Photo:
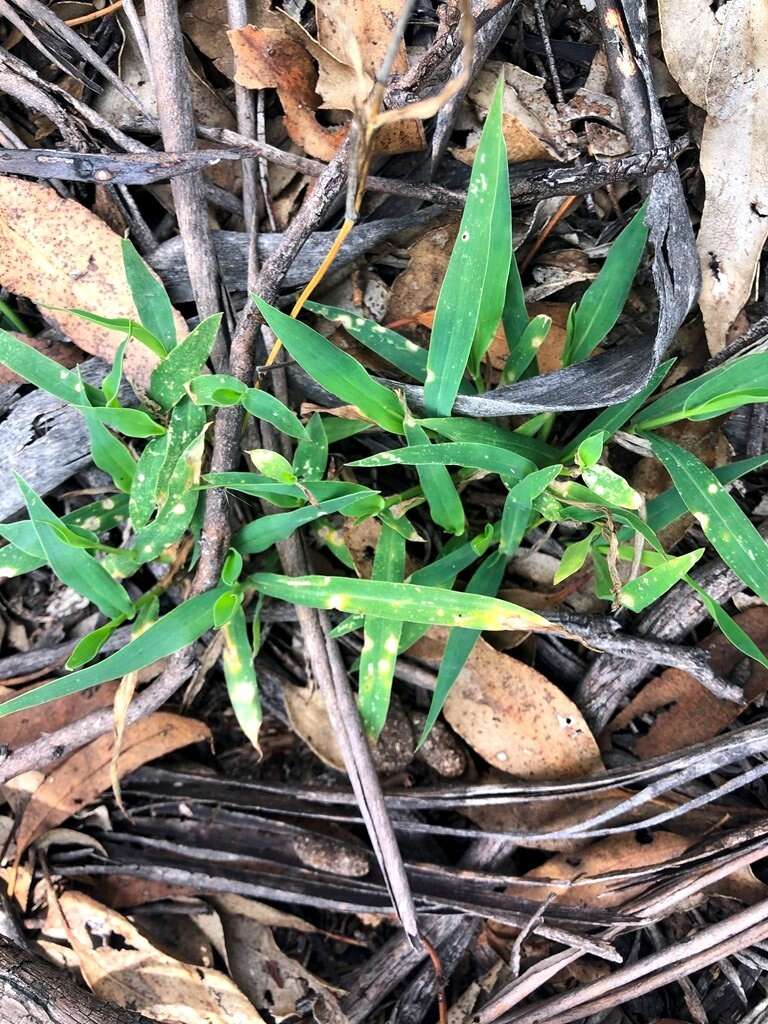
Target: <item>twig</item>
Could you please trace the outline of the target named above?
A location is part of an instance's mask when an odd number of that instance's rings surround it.
[[[235,83],[235,94],[238,130],[240,134],[251,139],[256,136],[256,105],[253,91]],[[255,212],[257,207],[256,162],[252,159],[245,157],[242,161],[242,189],[245,225],[247,230],[253,230]],[[248,10],[246,0],[227,0],[227,10],[230,29],[242,28],[248,24]]]
[[[115,2],[104,8],[95,10],[88,14],[65,20],[64,24],[73,27],[89,23],[102,18],[118,11],[123,7],[123,0],[115,0]]]

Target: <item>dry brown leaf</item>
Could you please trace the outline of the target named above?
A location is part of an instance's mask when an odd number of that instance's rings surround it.
[[[192,890],[150,879],[144,879],[123,875],[111,875],[96,879],[94,891],[100,901],[116,909],[137,907],[147,903],[168,899],[176,899],[192,895]]]
[[[64,726],[77,721],[91,712],[112,705],[118,683],[106,683],[106,684],[63,697],[56,701],[0,718],[0,743],[11,749],[16,749],[39,738],[43,733],[53,732]],[[25,689],[14,691],[17,696],[39,686],[36,682],[34,685]]]
[[[28,846],[47,831],[97,799],[110,785],[110,767],[114,737],[105,734],[81,749],[48,774],[29,801],[18,826],[16,863]],[[210,730],[202,723],[165,712],[158,712],[133,724],[126,729],[118,769],[120,778],[144,764],[180,747],[209,738]]]
[[[317,72],[308,52],[302,44],[279,29],[268,28],[262,29],[247,26],[229,33],[236,64],[235,81],[248,89],[276,88],[283,107],[285,127],[291,139],[313,157],[327,161],[332,159],[346,134],[346,127],[325,128],[318,122],[314,112],[321,102],[316,92]]]
[[[701,144],[700,163],[707,190],[697,242],[702,270],[702,286],[699,302],[704,319],[710,351],[715,354],[725,346],[729,329],[748,299],[760,254],[768,236],[768,126],[764,109],[765,83],[768,72],[768,6],[764,0],[731,0],[714,11],[708,0],[660,0],[659,8],[664,54],[671,74],[691,101],[707,113]]]
[[[525,878],[568,880],[628,869],[648,867],[680,856],[691,844],[691,839],[663,831],[618,834],[597,841],[575,854],[557,855],[525,874]],[[543,900],[550,894],[555,895],[558,903],[581,907],[609,908],[619,906],[642,891],[648,883],[641,883],[620,888],[609,888],[606,883],[600,882],[593,885],[587,884],[564,889],[556,886],[538,888],[522,885],[513,885],[506,890],[508,894]]]
[[[216,895],[210,901],[220,914],[226,913],[239,915],[250,919],[262,926],[286,928],[310,934],[316,933],[321,930],[299,917],[255,900],[235,894],[226,893]]]
[[[636,756],[645,759],[669,753],[712,738],[739,716],[742,710],[731,702],[720,700],[703,687],[693,676],[679,669],[669,668],[646,684],[628,705],[616,715],[600,738],[602,747],[609,747],[613,734],[624,729],[635,719],[643,718],[648,732],[635,738],[633,750]],[[742,654],[717,630],[698,645],[709,653],[712,667],[716,673],[727,678],[737,666],[746,670],[747,676],[738,680],[744,685],[745,698],[749,701],[768,691],[768,670]],[[761,650],[768,650],[768,607],[756,606],[738,615],[735,620],[748,634]],[[651,724],[647,727],[647,716],[651,717]]]
[[[563,693],[540,673],[526,664],[496,650],[480,638],[446,700],[443,713],[450,725],[487,761],[502,771],[524,778],[556,779],[589,775],[602,767],[598,746],[579,710]]]
[[[283,696],[290,723],[293,729],[324,764],[340,772],[345,771],[344,760],[337,739],[326,710],[324,699],[317,687],[299,687],[285,682],[283,689]]]
[[[232,981],[219,971],[178,961],[157,949],[122,915],[79,892],[65,892],[60,898],[60,904],[71,933],[71,942],[78,955],[83,978],[99,998],[139,1012],[156,1020],[177,1024],[264,1024],[262,1017]],[[95,947],[91,939],[95,934],[101,938]]]
[[[336,996],[339,991],[309,972],[301,964],[284,953],[276,943],[270,929],[258,923],[251,914],[242,915],[239,911],[232,912],[219,904],[229,964],[233,978],[254,1004],[270,1012],[272,1018],[279,1022],[297,1014],[298,1005],[306,1001],[309,992],[315,999],[316,1018],[330,1024],[348,1024],[347,1018],[340,1010]]]
[[[85,309],[110,317],[139,318],[124,275],[120,237],[86,208],[73,200],[60,197],[53,189],[39,183],[5,176],[0,178],[0,284],[13,293],[48,306]],[[105,329],[65,312],[46,310],[46,315],[81,349],[110,363],[122,337],[121,333]],[[158,358],[137,340],[131,340],[126,349],[124,366],[127,377],[139,391],[145,392]],[[176,314],[177,336],[181,338],[187,334],[184,319]]]
[[[298,687],[285,682],[283,692],[286,708],[291,725],[295,732],[326,765],[340,772],[346,771],[341,748],[327,712],[323,695],[317,687]],[[393,698],[386,724],[377,742],[371,746],[374,763],[379,772],[391,774],[401,770],[409,764],[415,754],[415,743],[411,722],[397,699]]]
[[[531,160],[566,160],[576,157],[575,136],[548,98],[543,80],[509,63],[487,62],[476,77],[467,97],[476,112],[474,129],[468,135],[466,147],[452,151],[458,159],[471,164],[480,139],[481,125],[484,121],[500,74],[504,75],[505,85],[503,97],[502,128],[506,144],[509,163],[518,163]],[[471,127],[467,123],[461,122],[460,127]]]

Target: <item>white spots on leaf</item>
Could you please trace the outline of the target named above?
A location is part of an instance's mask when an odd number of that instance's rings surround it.
[[[377,664],[378,671],[380,675],[384,675],[388,674],[391,668],[392,664],[391,659],[387,658],[380,658]]]
[[[414,342],[406,338],[405,343],[405,347],[407,351],[414,352],[420,350],[420,346]]]
[[[388,330],[384,326],[377,324],[373,326],[373,332],[380,334],[386,334]]]
[[[150,554],[153,550],[153,548],[151,544],[146,544],[143,548],[143,553],[148,554]]]
[[[61,380],[67,380],[69,375],[68,371],[64,369],[63,368],[60,372],[59,376]]]
[[[488,183],[487,176],[482,171],[479,175],[478,180],[480,188],[485,193],[488,189]]]
[[[113,499],[109,498],[102,501],[102,508],[105,510],[110,510],[115,507],[115,503]]]
[[[429,369],[426,374],[425,380],[425,384],[430,384],[435,382],[436,376],[434,370]]]
[[[256,688],[252,682],[243,680],[237,683],[234,688],[234,698],[239,703],[249,703],[255,698]],[[230,664],[234,672],[242,667],[238,658],[235,666],[234,659]]]
[[[709,529],[710,518],[708,514],[704,512],[693,512],[694,517],[695,517],[705,532]]]
[[[144,473],[138,473],[136,479],[138,483],[142,483],[145,482],[146,478]]]
[[[385,640],[384,647],[386,652],[391,655],[396,655],[398,650],[398,641],[395,635],[390,634]]]
[[[13,578],[17,574],[16,570],[9,566],[0,566],[0,579],[4,579]]]
[[[173,514],[178,515],[182,515],[187,511],[185,504],[180,502],[173,506],[172,510]]]
[[[719,490],[717,483],[711,482],[707,487],[707,492],[712,495],[717,494]]]
[[[100,520],[97,516],[87,518],[82,524],[82,527],[87,530],[94,531],[98,529],[101,525]]]

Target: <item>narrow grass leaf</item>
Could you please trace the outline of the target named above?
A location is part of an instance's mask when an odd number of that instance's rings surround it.
[[[443,464],[432,466],[423,466],[418,469],[418,477],[425,497],[429,507],[432,520],[448,533],[459,535],[465,531],[465,516],[460,497],[448,470]],[[429,446],[430,442],[426,431],[406,412],[404,423],[405,436],[409,446]]]
[[[672,387],[638,414],[633,424],[637,430],[649,430],[682,419],[704,419],[719,415],[744,405],[768,401],[768,353],[762,352],[739,357],[692,380]]]
[[[396,395],[373,379],[356,359],[344,352],[306,324],[291,317],[254,295],[254,300],[269,326],[291,355],[317,383],[346,403],[356,406],[363,415],[392,433],[402,433],[402,409]]]
[[[623,508],[632,509],[637,509],[641,507],[643,502],[642,496],[619,475],[604,465],[594,465],[583,469],[582,478],[587,486],[602,500]]]
[[[348,494],[288,512],[264,516],[244,526],[233,538],[232,546],[243,555],[263,552],[275,544],[286,539],[298,528],[325,516],[342,510],[360,501],[359,494]],[[379,508],[384,503],[378,497]]]
[[[72,547],[61,539],[53,525],[66,527],[26,482],[16,474],[15,479],[20,490],[47,561],[56,576],[65,584],[94,603],[109,619],[121,614],[130,615],[133,608],[131,600],[121,585],[109,575],[100,563],[81,548]]]
[[[139,322],[124,317],[116,318],[107,318],[79,308],[69,308],[68,312],[80,318],[109,330],[125,334],[130,338],[134,338],[141,343],[162,360],[166,355],[166,349],[162,342],[150,331]]]
[[[550,484],[562,469],[562,465],[558,464],[531,473],[509,490],[503,509],[500,531],[499,550],[508,557],[514,554],[528,530],[532,514],[532,503]]]
[[[297,478],[305,482],[322,480],[327,469],[329,449],[328,440],[326,435],[322,418],[319,413],[314,413],[308,422],[306,430],[296,449],[292,465]]]
[[[249,390],[245,384],[235,377],[227,374],[206,374],[192,378],[186,385],[186,391],[196,405],[226,407],[238,404]]]
[[[149,394],[163,409],[169,409],[185,395],[185,386],[201,369],[210,355],[218,334],[223,314],[217,313],[205,319],[164,358],[154,370],[150,378]]]
[[[258,752],[260,752],[259,735],[263,717],[261,706],[257,676],[254,664],[254,652],[249,640],[246,619],[242,607],[238,604],[229,620],[223,628],[224,646],[222,660],[229,699],[239,726]]]
[[[159,437],[165,434],[165,428],[154,420],[143,410],[112,407],[93,407],[89,411],[92,418],[109,427],[127,436],[141,439],[153,437]],[[81,401],[81,412],[83,406]]]
[[[735,648],[768,669],[768,659],[753,640],[731,616],[690,576],[686,576],[685,580],[696,592],[705,607],[717,626]]]
[[[564,357],[564,364],[569,365],[586,359],[605,338],[615,325],[625,305],[647,241],[648,229],[645,223],[645,203],[614,242],[598,276],[590,285],[575,308],[571,333]]]
[[[118,489],[126,493],[130,492],[136,472],[136,460],[127,447],[116,437],[92,414],[92,410],[82,409],[90,439],[91,452],[95,465],[109,475]]]
[[[520,455],[542,468],[560,460],[558,450],[554,447],[539,439],[514,431],[507,430],[494,423],[481,420],[458,417],[430,417],[417,420],[421,426],[453,441],[480,443],[496,446]]]
[[[79,668],[91,661],[95,658],[110,637],[127,618],[123,616],[118,616],[84,636],[75,645],[65,664],[66,670],[74,670]]]
[[[111,406],[115,406],[119,405],[117,399],[122,379],[124,356],[128,341],[127,337],[118,346],[115,352],[111,369],[101,382],[101,389],[106,405]]]
[[[486,597],[408,583],[397,583],[341,577],[323,576],[288,577],[269,573],[255,573],[248,578],[249,583],[261,593],[300,605],[382,617],[397,621],[417,622],[429,625],[455,626],[485,630],[552,630],[552,624],[538,614],[508,602]]]
[[[293,468],[284,456],[269,449],[252,449],[247,451],[250,460],[256,470],[265,476],[277,482],[287,484],[294,484],[297,478]]]
[[[705,535],[723,560],[745,584],[749,587],[764,601],[768,602],[768,546],[752,523],[711,470],[692,454],[667,440],[652,434],[647,436],[654,454],[664,465],[687,508],[698,521]]]
[[[546,339],[551,328],[552,320],[549,316],[542,314],[533,318],[527,325],[514,343],[509,345],[510,353],[506,361],[501,377],[500,384],[509,384],[520,380],[535,358],[539,349]]]
[[[557,585],[576,573],[582,568],[591,550],[594,541],[599,534],[599,529],[594,529],[585,537],[581,540],[568,545],[565,549],[559,565],[554,576],[553,583]]]
[[[516,352],[520,346],[520,341],[529,324],[529,320],[521,278],[515,255],[513,250],[510,263],[502,315],[502,321],[508,349],[510,354],[510,360],[517,360],[513,365],[522,364],[524,360],[522,353],[526,350],[521,347],[521,355],[516,358]],[[524,372],[525,366],[519,372]],[[519,379],[519,375],[513,379]]]
[[[141,322],[162,344],[166,352],[170,352],[176,345],[176,329],[173,308],[163,285],[148,268],[130,241],[124,238],[121,243],[126,279]]]
[[[362,720],[367,734],[377,740],[385,724],[390,702],[392,684],[403,622],[367,615],[364,621],[364,640],[360,660],[358,701]],[[404,574],[405,560],[405,541],[401,534],[382,523],[381,533],[375,552],[372,574],[374,580],[401,582]]]
[[[306,308],[332,322],[340,324],[350,335],[381,358],[397,368],[405,375],[423,384],[427,371],[427,350],[396,332],[377,323],[360,317],[355,314],[337,307],[311,301],[307,301]]]
[[[247,390],[241,400],[243,406],[248,413],[258,420],[263,420],[271,424],[283,433],[300,441],[306,439],[307,431],[293,412],[279,400],[269,393],[259,389],[252,388]]]
[[[56,362],[4,330],[0,330],[0,362],[14,373],[69,405],[83,405],[82,383],[77,373],[66,369]]]
[[[147,630],[116,652],[97,664],[44,684],[0,704],[0,717],[39,706],[43,704],[121,677],[131,672],[138,671],[194,642],[213,626],[213,609],[222,592],[222,588],[216,588],[186,601],[159,619]]]
[[[501,475],[505,477],[516,478],[521,475],[521,466],[524,472],[530,472],[535,469],[535,465],[513,453],[488,444],[465,442],[447,442],[428,445],[417,445],[396,449],[371,456],[349,463],[350,466],[360,468],[378,468],[399,465],[424,466],[439,466],[454,465]]]
[[[241,604],[243,595],[230,589],[221,594],[214,606],[213,613],[213,624],[215,629],[221,629],[230,621]]]
[[[684,577],[700,558],[705,549],[701,548],[680,556],[669,558],[660,565],[651,569],[623,586],[619,600],[624,607],[636,612],[642,611],[659,598]]]
[[[471,352],[476,366],[491,339],[502,315],[511,258],[511,213],[505,143],[501,129],[502,117],[503,82],[500,80],[487,115],[480,142],[475,155],[464,212],[435,310],[424,385],[424,405],[431,415],[445,416],[451,413]]]

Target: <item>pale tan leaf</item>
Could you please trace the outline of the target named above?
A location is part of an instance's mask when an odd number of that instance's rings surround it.
[[[606,873],[646,867],[677,858],[692,844],[692,839],[664,831],[644,832],[624,833],[598,840],[575,854],[558,854],[525,874],[527,879],[581,880]],[[556,895],[558,903],[582,907],[594,907],[606,909],[621,905],[647,887],[648,882],[610,887],[603,881],[593,884],[582,884],[566,889],[559,886],[533,888],[525,885],[513,885],[507,889],[508,894],[543,900],[550,894]]]
[[[219,971],[178,961],[157,949],[126,918],[82,893],[73,891],[64,893],[60,899],[61,908],[71,931],[71,941],[78,956],[83,977],[96,995],[105,1000],[138,1011],[155,1020],[176,1024],[263,1024],[263,1018],[231,980]],[[91,939],[95,934],[102,938],[95,947]]]
[[[19,824],[16,859],[17,863],[26,848],[40,836],[92,802],[110,786],[110,769],[114,736],[104,735],[82,748],[46,776],[29,801]],[[117,772],[121,778],[142,765],[173,750],[209,738],[210,730],[202,723],[166,712],[158,712],[134,723],[126,729]]]
[[[480,638],[452,689],[444,706],[444,718],[486,761],[503,771],[524,778],[556,779],[589,775],[602,768],[598,746],[579,710],[564,694],[538,671],[508,655],[499,652]]]
[[[61,197],[52,189],[41,183],[0,175],[0,284],[11,292],[47,306],[79,308],[105,316],[139,319],[125,278],[120,236],[86,208],[73,200]],[[97,326],[66,312],[48,309],[44,313],[82,350],[111,363],[115,351],[123,338],[121,333]],[[140,392],[146,391],[151,373],[157,363],[157,357],[139,341],[131,340],[125,350],[125,375]],[[187,334],[184,318],[176,314],[177,338]]]
[[[132,672],[125,675],[119,683],[114,702],[113,711],[114,742],[110,762],[110,783],[118,806],[123,813],[127,815],[123,802],[120,784],[120,759],[125,733],[127,713],[135,692],[138,681],[138,672]]]
[[[690,100],[708,112],[702,137],[700,163],[705,182],[705,201],[697,242],[702,272],[700,302],[710,351],[716,353],[725,346],[729,329],[749,297],[759,257],[768,235],[768,126],[764,114],[764,85],[768,71],[768,5],[762,0],[731,0],[713,13],[707,0],[660,0],[659,7],[664,53],[670,70]]]

